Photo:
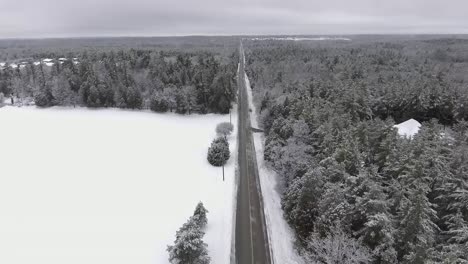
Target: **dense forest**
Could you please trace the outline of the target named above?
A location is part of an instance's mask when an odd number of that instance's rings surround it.
[[[265,132],[265,159],[278,174],[282,182],[282,204],[285,218],[296,233],[298,249],[310,263],[468,263],[468,74],[468,39],[439,39],[367,41],[351,41],[296,42],[274,41],[245,41],[248,76],[251,80],[255,103],[260,113],[259,118]],[[399,136],[394,125],[413,117],[423,124],[420,132],[411,138]]]
[[[97,45],[107,39],[95,40],[93,48],[78,47],[74,49],[70,49],[65,53],[66,49],[57,47],[53,50],[42,48],[16,48],[14,40],[6,43],[11,46],[0,55],[8,59],[12,57],[17,64],[7,61],[8,65],[0,70],[0,92],[7,96],[13,95],[19,105],[33,100],[37,106],[46,107],[58,105],[63,106],[114,107],[136,109],[149,109],[159,112],[174,111],[178,113],[206,112],[228,113],[235,98],[236,89],[235,80],[237,65],[237,54],[232,47],[213,48],[209,51],[197,46],[202,44],[197,42],[188,48],[167,47],[170,43],[159,43],[160,46],[151,46],[150,40],[139,39],[140,45],[128,44],[129,40],[124,40],[122,46],[105,48]],[[52,62],[43,60],[49,57]],[[90,40],[81,40],[86,44]],[[21,66],[12,68],[12,64]],[[114,40],[114,45],[120,42]]]

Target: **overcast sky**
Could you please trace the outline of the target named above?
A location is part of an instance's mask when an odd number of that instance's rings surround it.
[[[150,36],[173,35],[216,35],[249,34],[344,34],[377,33],[468,33],[468,0],[192,0],[0,0],[0,38],[59,37],[104,36]]]

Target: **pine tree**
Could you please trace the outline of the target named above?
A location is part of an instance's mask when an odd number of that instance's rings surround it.
[[[199,228],[203,228],[206,226],[207,222],[207,216],[208,211],[204,206],[202,202],[199,202],[197,205],[193,215],[194,221],[201,227]]]
[[[213,141],[208,151],[207,159],[210,164],[217,167],[222,167],[223,178],[223,182],[225,178],[224,171],[224,166],[229,159],[230,157],[229,143],[228,143],[227,139],[223,138],[224,137],[219,137]]]
[[[207,158],[210,164],[214,166],[219,167],[224,166],[229,158],[230,158],[229,145],[226,139],[225,139],[221,137],[216,139],[211,143],[211,147],[208,150],[208,156]]]
[[[464,219],[463,215],[459,209],[456,214],[448,216],[448,231],[444,232],[449,237],[446,243],[443,248],[443,252],[440,261],[446,261],[443,263],[468,263],[468,222]]]
[[[99,91],[97,87],[93,84],[89,87],[88,96],[86,99],[86,105],[89,107],[98,107],[102,106],[102,104],[100,100]]]
[[[169,254],[169,262],[175,264],[209,264],[210,260],[207,249],[207,244],[203,242],[204,233],[203,229],[206,225],[207,221],[206,214],[208,212],[201,202],[197,204],[197,205],[193,215],[189,219],[176,233],[176,239],[173,245],[168,246],[167,250]]]
[[[150,109],[155,112],[167,112],[169,109],[169,103],[165,97],[161,94],[154,94],[150,101]]]
[[[427,187],[420,186],[415,189],[412,189],[408,191],[406,200],[403,201],[400,211],[402,217],[399,229],[398,242],[399,255],[403,263],[419,264],[423,264],[430,260],[431,248],[435,240],[436,232],[438,231],[438,227],[434,222],[437,218],[436,211],[432,208],[433,206],[427,197]]]
[[[357,224],[364,223],[356,233],[360,238],[360,240],[372,250],[375,261],[382,264],[386,263],[391,264],[397,262],[397,255],[394,249],[394,242],[395,228],[393,224],[393,218],[390,212],[390,202],[381,184],[382,180],[375,169],[368,169],[362,176],[365,180],[361,183],[366,189],[361,197],[357,197],[352,216],[358,218]]]
[[[54,104],[54,98],[52,92],[52,91],[48,85],[47,85],[43,87],[40,87],[38,91],[35,93],[34,97],[34,101],[37,106],[42,107],[46,107],[53,106]]]
[[[301,239],[306,239],[314,229],[314,224],[318,215],[319,217],[318,205],[324,191],[324,187],[326,180],[322,172],[323,168],[319,167],[310,170],[302,177],[295,179],[287,188],[282,198],[281,204],[285,214],[286,219],[296,232]]]
[[[208,256],[207,245],[202,240],[204,233],[191,217],[188,222],[184,224],[182,228],[176,233],[176,239],[173,246],[168,246],[167,250],[169,253],[169,262],[175,264],[206,264],[210,263],[210,257]]]

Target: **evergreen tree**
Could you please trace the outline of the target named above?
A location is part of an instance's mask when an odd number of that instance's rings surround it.
[[[53,106],[54,104],[54,98],[51,90],[50,87],[46,86],[42,87],[40,87],[38,91],[35,93],[34,97],[34,101],[37,106],[42,107],[46,107]]]
[[[176,233],[176,239],[173,245],[168,246],[167,250],[169,253],[169,262],[175,264],[210,264],[210,257],[208,256],[207,245],[203,241],[204,233],[202,229],[206,226],[207,221],[206,214],[208,212],[204,207],[202,203],[198,203],[193,215]]]
[[[436,233],[438,230],[438,226],[433,222],[438,218],[432,204],[429,201],[427,197],[427,192],[423,186],[408,191],[407,200],[403,201],[400,211],[402,217],[398,235],[398,247],[400,260],[404,263],[423,264],[431,260],[431,247],[435,241]]]
[[[318,204],[322,197],[326,180],[322,172],[323,168],[318,167],[310,170],[302,177],[295,179],[287,188],[282,198],[281,204],[285,214],[286,220],[289,222],[301,239],[306,239],[314,229],[314,223],[319,215]]]
[[[459,209],[456,214],[448,216],[448,230],[444,233],[449,237],[444,245],[443,244],[442,252],[440,253],[438,261],[449,264],[450,263],[458,263],[463,264],[468,263],[468,225]]]
[[[208,211],[204,206],[202,202],[199,202],[197,205],[193,215],[194,221],[196,221],[196,222],[200,228],[204,228],[206,226],[207,222],[207,216]]]
[[[100,100],[99,91],[97,87],[93,84],[90,85],[86,100],[86,105],[89,107],[98,107],[102,106],[102,104]]]
[[[75,106],[78,102],[78,98],[77,94],[73,91],[71,89],[68,81],[65,76],[61,75],[56,78],[55,80],[52,89],[52,94],[55,99],[55,103],[58,105],[65,106]]]
[[[169,109],[169,103],[165,97],[161,94],[157,94],[153,96],[150,101],[150,109],[155,112],[167,112]]]
[[[207,245],[202,240],[204,233],[195,222],[191,217],[188,222],[184,224],[182,228],[176,233],[176,239],[173,246],[168,246],[167,250],[169,253],[169,262],[175,264],[206,264],[210,263],[210,257],[208,256]]]
[[[376,263],[389,264],[397,262],[397,254],[394,248],[394,237],[396,231],[394,225],[393,217],[390,212],[390,204],[387,196],[381,184],[382,180],[375,169],[369,169],[362,173],[363,180],[361,190],[365,189],[363,195],[356,197],[356,203],[351,214],[354,219],[354,224],[358,224],[358,230],[356,233],[362,242],[371,249]]]
[[[210,164],[214,166],[219,167],[224,166],[230,157],[229,144],[226,139],[225,139],[221,137],[220,138],[216,138],[211,144],[210,148],[208,150],[208,154],[207,158]]]

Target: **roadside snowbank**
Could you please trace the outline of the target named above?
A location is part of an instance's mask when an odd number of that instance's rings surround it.
[[[167,245],[173,243],[176,232],[192,214],[198,201],[202,201],[208,210],[208,223],[205,238],[213,264],[224,264],[229,263],[231,245],[234,196],[234,171],[237,143],[235,130],[229,140],[232,156],[226,167],[226,181],[222,181],[222,169],[210,166],[206,159],[207,149],[215,136],[215,127],[220,122],[229,121],[229,115],[198,115],[184,116],[173,114],[161,114],[113,109],[99,110],[57,108],[45,109],[6,106],[0,109],[0,118],[2,143],[0,147],[0,263],[36,264],[100,264],[104,263],[123,264],[161,264],[168,263]],[[238,116],[233,112],[233,121]]]
[[[290,264],[299,264],[304,263],[302,259],[297,253],[293,245],[295,238],[293,231],[288,225],[283,217],[283,211],[281,207],[281,196],[277,188],[278,182],[276,173],[267,167],[264,158],[263,151],[264,143],[264,135],[259,133],[254,133],[254,141],[257,158],[257,163],[259,171],[260,181],[264,207],[265,215],[273,261],[277,264],[281,264],[285,263]],[[252,127],[258,128],[258,122],[256,109],[253,100],[252,91],[248,77],[245,74],[245,78],[249,102],[249,106],[251,110],[251,123]]]

